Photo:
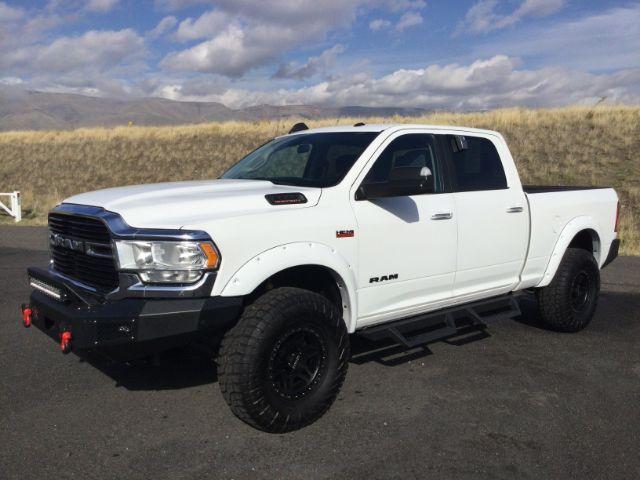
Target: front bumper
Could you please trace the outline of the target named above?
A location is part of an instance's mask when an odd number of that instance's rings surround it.
[[[242,299],[238,297],[170,298],[128,298],[100,301],[94,297],[85,297],[73,284],[68,283],[46,270],[32,268],[28,270],[29,277],[60,293],[61,300],[34,288],[30,297],[31,323],[58,342],[65,332],[70,332],[73,349],[112,349],[116,347],[127,350],[145,349],[152,346],[152,350],[166,348],[186,343],[200,335],[224,331],[234,323],[242,309]]]

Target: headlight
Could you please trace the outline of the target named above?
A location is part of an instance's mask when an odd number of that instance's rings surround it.
[[[138,273],[144,283],[193,283],[202,277],[203,271],[217,268],[219,263],[219,254],[213,245],[209,242],[171,241],[115,241],[120,270],[132,270]]]

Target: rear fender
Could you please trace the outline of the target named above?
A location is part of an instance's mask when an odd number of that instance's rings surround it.
[[[225,296],[244,296],[250,294],[267,279],[282,271],[293,267],[314,265],[324,267],[330,270],[341,293],[343,309],[343,318],[349,333],[353,333],[356,327],[357,311],[355,275],[349,263],[336,249],[323,244],[311,242],[297,242],[276,247],[259,254],[243,265],[230,279],[222,289],[220,295]]]
[[[584,230],[592,230],[596,232],[598,239],[602,239],[599,226],[592,217],[586,216],[581,216],[573,219],[564,227],[557,241],[542,279],[535,287],[544,287],[550,284],[553,279],[563,257],[569,245],[578,233]],[[601,265],[602,256],[599,251],[594,251],[594,256],[599,266]]]

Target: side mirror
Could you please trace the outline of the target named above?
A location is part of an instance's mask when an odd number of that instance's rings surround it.
[[[427,167],[395,167],[390,172],[388,182],[363,183],[358,189],[356,193],[356,200],[361,200],[390,197],[407,196],[433,192],[432,171]]]

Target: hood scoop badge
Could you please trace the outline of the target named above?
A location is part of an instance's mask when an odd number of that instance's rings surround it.
[[[265,195],[266,200],[272,205],[281,205],[302,204],[307,203],[307,199],[302,193],[296,192],[294,193],[283,193],[269,194]]]

